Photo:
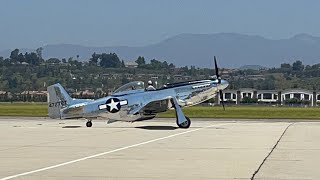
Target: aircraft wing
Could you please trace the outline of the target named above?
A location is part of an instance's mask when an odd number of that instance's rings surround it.
[[[142,103],[132,106],[130,110],[128,111],[128,115],[135,115],[140,112],[143,108],[149,108],[151,109],[156,105],[157,108],[162,105],[163,109],[164,107],[166,111],[168,107],[167,103],[164,104],[163,102],[165,102],[173,98],[171,97],[173,96],[165,96],[167,97],[158,98],[154,98],[151,100],[147,101],[143,101]]]

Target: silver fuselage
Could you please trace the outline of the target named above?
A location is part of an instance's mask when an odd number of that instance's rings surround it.
[[[173,107],[170,101],[171,98],[176,98],[181,107],[196,105],[214,97],[219,90],[223,90],[228,86],[228,82],[222,79],[220,84],[217,80],[201,80],[199,81],[194,81],[172,84],[167,87],[153,91],[147,91],[143,89],[133,90],[115,93],[115,94],[93,101],[89,100],[79,103],[64,107],[61,110],[61,119],[76,118],[90,118],[103,117],[109,119],[121,121],[134,121],[144,119],[142,118],[154,117],[156,113],[165,111]],[[106,103],[110,98],[115,98],[121,101],[121,106],[116,113],[111,113],[104,108]]]

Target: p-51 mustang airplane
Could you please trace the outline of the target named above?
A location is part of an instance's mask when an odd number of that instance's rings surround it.
[[[85,118],[88,120],[86,124],[87,128],[92,126],[92,119],[99,117],[107,118],[109,123],[116,121],[126,121],[131,122],[135,121],[151,119],[155,117],[157,113],[164,112],[174,107],[176,114],[176,123],[181,128],[189,128],[191,123],[190,119],[186,117],[181,109],[181,107],[196,105],[214,97],[219,92],[223,104],[222,91],[228,86],[228,82],[220,78],[215,56],[214,58],[216,73],[216,77],[205,80],[201,80],[167,84],[159,89],[148,91],[144,88],[144,83],[140,81],[137,81],[126,84],[116,90],[112,95],[95,100],[79,99],[72,99],[60,84],[56,84],[52,85],[47,88],[49,96],[49,105],[48,110],[50,118],[68,119],[75,118]]]

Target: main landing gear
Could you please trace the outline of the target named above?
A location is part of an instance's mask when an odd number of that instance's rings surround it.
[[[185,117],[187,121],[184,122],[180,124],[178,124],[178,119],[177,122],[178,127],[183,128],[189,128],[191,124],[191,122],[190,118],[189,118],[185,116]]]
[[[175,109],[176,113],[176,120],[177,118],[176,122],[178,126],[178,127],[183,128],[189,128],[191,124],[191,122],[190,118],[186,117],[181,109],[181,108],[178,103],[176,99],[177,98],[172,98],[172,103]]]
[[[92,121],[90,120],[88,120],[86,124],[87,127],[92,127]]]

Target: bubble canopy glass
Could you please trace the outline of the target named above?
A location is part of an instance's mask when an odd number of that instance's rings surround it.
[[[114,94],[116,93],[128,91],[143,89],[143,90],[145,89],[144,84],[144,82],[140,81],[135,81],[128,83],[120,87],[116,90],[115,89]]]

